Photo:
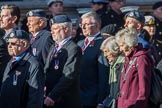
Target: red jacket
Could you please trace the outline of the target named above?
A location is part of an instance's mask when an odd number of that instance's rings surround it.
[[[150,94],[151,84],[151,68],[153,65],[151,58],[148,56],[150,51],[148,49],[147,51],[142,49],[142,48],[139,44],[132,52],[129,57],[125,57],[125,61],[122,72],[120,83],[120,91],[118,101],[118,108],[147,108],[148,100]],[[128,63],[136,57],[138,57],[134,64],[131,67],[127,75],[125,82],[123,82],[123,81],[126,71],[130,64]]]

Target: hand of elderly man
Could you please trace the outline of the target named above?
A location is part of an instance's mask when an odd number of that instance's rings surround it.
[[[53,106],[55,104],[55,100],[54,102],[50,97],[46,97],[44,101],[44,104],[47,106]]]

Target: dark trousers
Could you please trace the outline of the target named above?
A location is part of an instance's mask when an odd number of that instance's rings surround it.
[[[82,106],[82,108],[96,108],[96,106]]]

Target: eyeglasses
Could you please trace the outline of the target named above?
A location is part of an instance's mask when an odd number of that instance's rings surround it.
[[[79,24],[80,27],[91,26],[95,26],[97,24],[95,23],[86,23],[84,24]]]

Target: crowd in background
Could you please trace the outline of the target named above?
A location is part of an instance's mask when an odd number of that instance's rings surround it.
[[[152,7],[152,14],[146,15],[143,14],[138,10],[139,6],[126,6],[126,0],[91,0],[91,10],[81,14],[79,19],[71,19],[63,11],[64,4],[62,0],[49,0],[48,7],[51,14],[48,18],[45,10],[39,9],[29,10],[26,14],[26,21],[22,22],[22,26],[18,25],[21,15],[20,8],[17,6],[12,4],[8,4],[1,6],[0,17],[0,108],[162,108],[162,100],[156,102],[150,99],[152,87],[152,69],[157,68],[161,72],[159,76],[162,78],[162,24],[162,1],[154,3]],[[78,25],[76,20],[81,21]]]

